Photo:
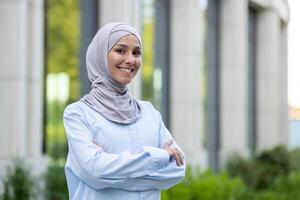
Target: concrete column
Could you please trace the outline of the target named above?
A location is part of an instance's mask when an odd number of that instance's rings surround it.
[[[0,125],[1,129],[0,136],[0,158],[8,158],[18,156],[25,156],[27,152],[27,147],[28,131],[27,127],[28,97],[28,54],[27,49],[28,28],[27,24],[28,8],[28,3],[24,0],[19,0],[11,1],[7,0],[5,1],[0,1],[0,24],[1,28],[0,35],[0,55],[1,59],[0,76],[0,89],[1,93],[0,104]]]
[[[99,3],[99,25],[102,26],[108,23],[113,22],[124,22],[129,24],[138,29],[140,33],[141,27],[141,14],[140,16],[141,1],[131,0],[121,0],[123,1],[115,0],[101,0]],[[141,72],[139,72],[133,81],[130,85],[130,90],[133,95],[138,98],[141,98]]]
[[[287,79],[288,77],[287,72],[288,74],[287,57],[288,52],[287,41],[287,22],[281,22],[281,67],[280,65],[281,74],[280,72],[281,78],[281,86],[280,91],[281,89],[281,96],[280,94],[281,100],[281,134],[280,141],[284,144],[288,145],[288,137],[289,133],[288,122],[288,84],[287,86],[288,81]]]
[[[43,93],[44,65],[44,10],[43,6],[45,0],[29,0],[28,9],[28,46],[27,50],[28,54],[28,80],[27,78],[28,86],[28,107],[27,105],[28,110],[27,114],[28,124],[28,138],[27,142],[28,156],[34,158],[42,156],[43,127]]]
[[[42,153],[42,139],[43,135],[42,128],[42,122],[43,116],[42,114],[43,70],[43,0],[2,0],[0,3],[0,25],[1,29],[0,34],[0,56],[1,60],[0,67],[0,90],[1,94],[0,103],[0,174],[4,173],[6,167],[11,161],[17,157],[23,158],[29,161],[33,164],[35,171],[41,170],[44,166],[45,162],[41,163]]]
[[[171,114],[170,119],[171,132],[186,154],[189,164],[205,166],[207,163],[207,153],[203,146],[204,142],[203,117],[203,99],[201,99],[201,94],[203,86],[201,83],[201,76],[203,72],[204,57],[201,56],[204,55],[204,36],[205,28],[204,11],[200,6],[198,0],[188,0],[184,1],[180,0],[171,0],[171,27],[170,31],[171,35],[170,45],[171,43],[170,62],[170,90],[170,101],[171,105],[170,110]]]
[[[248,20],[247,16],[248,12],[248,0],[224,0],[220,2],[221,17],[220,15],[220,96],[220,147],[221,165],[223,165],[227,157],[233,152],[238,152],[243,155],[248,154],[247,131],[247,124],[248,120],[247,116],[247,99],[248,89],[247,69],[248,29]]]
[[[271,147],[282,142],[283,111],[282,108],[282,89],[287,86],[282,86],[283,76],[286,76],[286,72],[283,74],[281,42],[281,24],[280,19],[276,12],[272,9],[267,9],[260,12],[258,16],[257,51],[257,93],[258,91],[257,100],[257,120],[258,118],[257,127],[258,150]]]

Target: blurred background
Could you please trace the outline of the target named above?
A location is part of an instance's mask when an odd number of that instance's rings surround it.
[[[64,108],[69,104],[79,99],[90,90],[90,83],[87,77],[85,62],[86,49],[99,28],[106,23],[117,21],[129,23],[141,32],[143,43],[143,65],[137,77],[129,87],[135,97],[149,101],[161,112],[164,122],[185,152],[189,166],[187,178],[183,183],[173,189],[163,193],[163,199],[300,199],[300,193],[292,189],[300,186],[300,155],[299,151],[300,143],[300,72],[299,64],[300,3],[296,0],[114,0],[0,0],[0,175],[1,180],[0,191],[3,199],[13,199],[16,191],[25,190],[22,185],[28,185],[27,192],[18,194],[29,199],[39,198],[52,199],[68,199],[63,169],[67,152],[67,143],[62,118]],[[281,184],[291,186],[284,191],[279,191]],[[43,197],[37,193],[36,188],[43,191]]]

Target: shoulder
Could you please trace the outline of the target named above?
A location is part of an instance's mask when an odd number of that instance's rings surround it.
[[[70,104],[65,108],[64,112],[64,116],[72,115],[74,114],[81,115],[85,115],[86,111],[87,111],[87,107],[84,103],[80,101],[76,101],[76,102]]]
[[[69,104],[65,109],[63,114],[63,118],[65,119],[80,120],[80,121],[85,123],[90,126],[92,126],[96,124],[111,124],[112,122],[103,117],[99,112],[95,110],[85,103],[83,101],[79,100],[79,101]]]
[[[153,105],[150,101],[143,101],[139,100],[138,102],[140,103],[142,110],[142,111],[144,114],[148,114],[155,117],[156,119],[160,119],[161,117],[160,113]]]
[[[146,111],[157,112],[157,111],[150,101],[146,101],[138,100],[138,101],[140,105],[142,110]]]
[[[64,113],[74,112],[75,111],[80,110],[82,106],[80,101],[77,101],[72,103],[68,105],[67,105],[64,111]]]

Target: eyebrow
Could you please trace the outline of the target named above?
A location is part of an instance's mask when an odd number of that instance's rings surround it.
[[[127,45],[123,44],[117,44],[114,46],[119,46],[125,48],[129,48]],[[134,49],[141,49],[141,47],[139,46],[135,46]]]

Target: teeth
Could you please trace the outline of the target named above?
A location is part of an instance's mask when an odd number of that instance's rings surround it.
[[[119,69],[126,72],[130,72],[134,70],[131,69],[125,68],[120,68],[119,66]]]

